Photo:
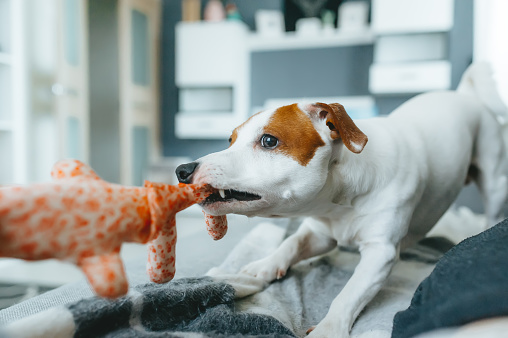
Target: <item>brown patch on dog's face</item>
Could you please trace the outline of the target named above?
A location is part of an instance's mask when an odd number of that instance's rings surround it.
[[[230,142],[229,147],[230,147],[235,143],[238,136],[238,128],[240,127],[238,127],[233,130],[232,134],[229,139],[229,144]]]
[[[305,166],[311,161],[314,156],[317,149],[325,144],[318,132],[316,130],[308,115],[303,112],[299,109],[297,104],[286,106],[277,109],[269,120],[267,125],[264,128],[263,133],[271,135],[275,137],[279,140],[278,146],[271,151],[283,153],[297,161],[300,165]]]
[[[230,147],[236,142],[238,135],[239,130],[245,125],[255,116],[261,113],[259,112],[250,117],[243,123],[234,129],[231,136],[230,135],[229,141],[230,145],[228,146]]]

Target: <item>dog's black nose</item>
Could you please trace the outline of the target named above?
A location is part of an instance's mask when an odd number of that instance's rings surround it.
[[[188,163],[180,165],[176,168],[176,175],[180,183],[184,183],[188,184],[191,183],[192,177],[193,174],[195,170],[199,163],[195,162],[190,162],[192,163]]]

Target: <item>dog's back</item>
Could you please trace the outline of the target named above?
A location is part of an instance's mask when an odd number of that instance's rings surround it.
[[[431,93],[419,96],[408,102],[395,112],[393,117],[407,123],[413,123],[426,140],[422,157],[427,152],[432,152],[432,156],[424,159],[429,167],[429,180],[422,195],[422,202],[415,210],[410,227],[410,232],[416,229],[418,233],[413,233],[414,239],[421,238],[439,219],[460,192],[462,185],[439,179],[444,177],[465,182],[474,181],[478,186],[483,198],[489,227],[502,219],[502,213],[508,192],[508,165],[507,146],[503,136],[504,125],[508,118],[508,111],[497,92],[490,68],[485,64],[475,64],[465,72],[457,91]],[[447,130],[454,131],[447,134]]]
[[[508,196],[508,124],[508,109],[502,100],[497,90],[490,65],[486,63],[478,63],[468,68],[464,75],[458,88],[458,92],[475,96],[483,108],[483,114],[471,166],[470,177],[478,186],[485,202],[485,211],[488,221],[488,226],[492,226],[503,219],[503,210]]]

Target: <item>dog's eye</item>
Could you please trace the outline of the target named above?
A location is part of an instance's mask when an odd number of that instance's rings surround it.
[[[264,134],[260,140],[261,146],[267,149],[274,149],[278,144],[278,140],[277,138],[273,136],[268,134]]]

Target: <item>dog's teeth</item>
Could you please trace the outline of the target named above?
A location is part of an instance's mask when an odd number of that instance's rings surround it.
[[[225,191],[223,189],[219,189],[219,193],[222,198],[224,199],[225,197]]]

